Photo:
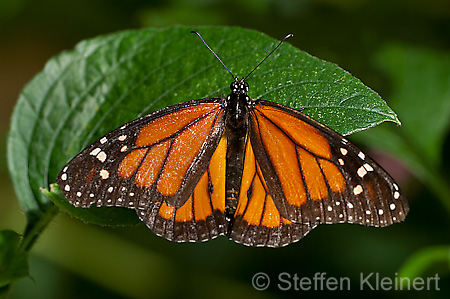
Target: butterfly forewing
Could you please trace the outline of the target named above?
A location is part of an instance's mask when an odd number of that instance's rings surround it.
[[[58,176],[57,182],[64,195],[75,206],[88,207],[94,203],[98,206],[122,206],[138,209],[140,217],[145,220],[155,204],[163,202],[172,207],[180,208],[188,199],[205,171],[222,135],[224,112],[215,98],[188,102],[166,108],[133,121],[109,133],[86,148],[68,163]]]
[[[389,175],[371,159],[340,135],[296,110],[270,102],[259,100],[252,113],[250,124],[250,139],[269,191],[281,215],[291,221],[302,224],[347,222],[375,226],[384,226],[404,220],[408,210],[408,206],[397,185]]]

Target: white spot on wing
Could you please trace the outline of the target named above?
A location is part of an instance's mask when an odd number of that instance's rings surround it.
[[[109,178],[109,172],[107,170],[103,169],[102,168],[99,173],[102,179],[106,179]]]
[[[354,195],[358,195],[362,193],[363,191],[363,189],[361,185],[358,185],[354,187],[353,190]]]
[[[69,185],[65,185],[64,190],[68,192],[69,190],[70,192],[70,186]]]
[[[100,143],[103,144],[107,142],[107,138],[105,137],[104,137],[100,139]]]
[[[343,159],[341,158],[339,158],[338,161],[340,165],[344,165],[345,164]]]
[[[61,176],[61,180],[67,180],[67,174],[65,173],[64,172]]]
[[[343,156],[347,155],[348,151],[348,150],[344,148],[340,148],[340,153],[341,151],[342,155],[345,155]]]
[[[358,177],[359,175],[362,179],[367,173],[366,169],[362,166],[357,170]]]
[[[126,146],[125,144],[120,150],[121,152],[125,152],[128,148],[127,144]]]
[[[128,135],[122,135],[118,137],[119,142],[120,141],[122,141],[126,140],[127,136]]]
[[[394,197],[395,199],[399,199],[400,195],[401,194],[397,191],[394,192]]]
[[[96,148],[90,152],[90,155],[95,156],[101,151],[101,149],[97,147],[98,148]]]
[[[96,156],[99,161],[103,163],[106,160],[107,156],[105,152],[104,151],[100,151],[102,152],[98,153],[98,155]]]
[[[374,170],[372,166],[366,163],[363,165],[366,170],[369,171],[373,171]]]
[[[363,160],[365,159],[365,154],[364,153],[360,151],[358,154],[358,157]]]
[[[389,207],[390,207],[391,210],[395,210],[395,206],[396,207],[394,203],[391,203]]]

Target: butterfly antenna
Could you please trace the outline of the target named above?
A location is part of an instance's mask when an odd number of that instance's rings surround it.
[[[268,57],[280,47],[283,42],[289,38],[293,37],[293,34],[289,34],[287,35],[286,35],[272,51],[256,66],[243,80],[244,81],[261,65]]]
[[[191,31],[191,33],[193,33],[197,35],[202,41],[204,44],[213,54],[219,61],[223,66],[230,74],[233,78],[234,80],[238,80],[237,79],[231,72],[218,56],[209,46],[204,40],[201,35],[197,32],[195,31]]]

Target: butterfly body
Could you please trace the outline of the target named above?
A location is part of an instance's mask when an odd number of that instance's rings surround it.
[[[248,84],[237,80],[230,85],[232,91],[230,95],[223,99],[225,104],[225,134],[227,142],[226,177],[226,202],[225,215],[227,220],[231,221],[236,210],[238,201],[244,163],[244,156],[248,132],[248,116],[251,105],[251,99],[247,96]]]

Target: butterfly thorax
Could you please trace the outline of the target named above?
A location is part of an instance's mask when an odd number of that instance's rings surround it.
[[[247,105],[248,99],[247,92],[249,87],[247,83],[236,79],[230,86],[231,92],[226,99],[226,127],[230,129],[235,129],[240,130],[244,127],[247,125],[245,123],[247,119]]]
[[[236,211],[244,164],[244,155],[248,132],[248,116],[249,112],[248,107],[249,97],[247,96],[248,84],[242,80],[235,80],[230,86],[231,92],[226,99],[225,137],[227,141],[226,174],[226,193],[225,216],[230,221]]]

